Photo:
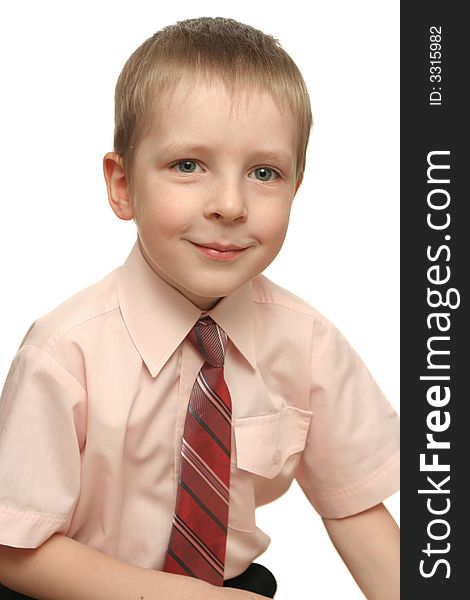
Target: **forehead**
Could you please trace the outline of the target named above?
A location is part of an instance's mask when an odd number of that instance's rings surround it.
[[[248,82],[226,82],[216,75],[196,75],[184,74],[175,82],[167,86],[166,90],[162,93],[155,103],[155,108],[167,108],[174,104],[197,103],[210,96],[228,102],[231,110],[247,109],[251,104],[259,102],[260,99],[269,98],[281,113],[287,108],[287,103],[278,100],[274,92],[264,87],[260,84],[248,84]]]
[[[216,79],[207,81],[196,78],[185,77],[171,89],[164,92],[153,103],[147,116],[147,134],[157,140],[167,139],[167,142],[180,143],[188,137],[193,141],[216,142],[224,141],[228,145],[238,142],[248,144],[270,144],[284,149],[288,153],[294,153],[298,132],[297,122],[290,108],[280,102],[268,91],[245,85],[228,89],[224,83]]]

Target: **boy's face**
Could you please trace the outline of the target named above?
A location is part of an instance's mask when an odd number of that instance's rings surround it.
[[[296,123],[290,111],[280,112],[270,95],[259,92],[250,93],[247,103],[243,101],[236,106],[222,84],[206,85],[188,80],[161,101],[149,131],[136,147],[133,166],[132,189],[127,185],[120,209],[111,205],[120,218],[134,218],[138,231],[140,248],[147,262],[158,275],[203,310],[211,309],[221,298],[234,292],[263,271],[272,261],[280,249],[286,234],[292,201],[296,191]]]

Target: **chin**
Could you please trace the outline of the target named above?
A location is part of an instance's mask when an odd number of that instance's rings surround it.
[[[207,299],[215,301],[219,299],[229,295],[236,291],[239,288],[234,288],[226,289],[228,288],[218,289],[214,290],[214,287],[209,290],[198,290],[193,293],[200,298]]]
[[[244,285],[244,282],[239,285],[229,286],[221,286],[217,287],[213,286],[209,288],[205,289],[200,289],[202,288],[192,290],[192,293],[202,299],[207,299],[216,301],[224,297],[231,295]]]

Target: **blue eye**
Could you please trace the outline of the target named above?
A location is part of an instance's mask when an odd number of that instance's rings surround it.
[[[178,167],[178,170],[182,173],[186,174],[190,174],[194,173],[199,165],[198,165],[197,161],[189,159],[185,159],[179,161],[173,165],[172,164],[173,169],[174,167]]]
[[[255,177],[260,181],[266,182],[277,179],[279,175],[276,171],[270,168],[266,167],[259,167],[252,172],[255,173]]]

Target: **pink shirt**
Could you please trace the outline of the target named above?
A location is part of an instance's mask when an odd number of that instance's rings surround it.
[[[124,265],[90,287],[78,293],[31,326],[11,366],[0,401],[0,544],[18,547],[36,547],[57,531],[127,562],[149,568],[161,569],[169,537],[176,494],[181,440],[188,398],[203,358],[185,338],[202,311],[154,274],[143,258],[136,243]],[[295,477],[312,505],[324,517],[343,517],[375,505],[398,489],[399,419],[356,354],[333,325],[309,305],[261,275],[218,304],[209,314],[229,335],[225,373],[233,404],[233,429],[229,524],[225,578],[236,576],[267,548],[270,538],[256,526],[255,508],[282,496]]]

